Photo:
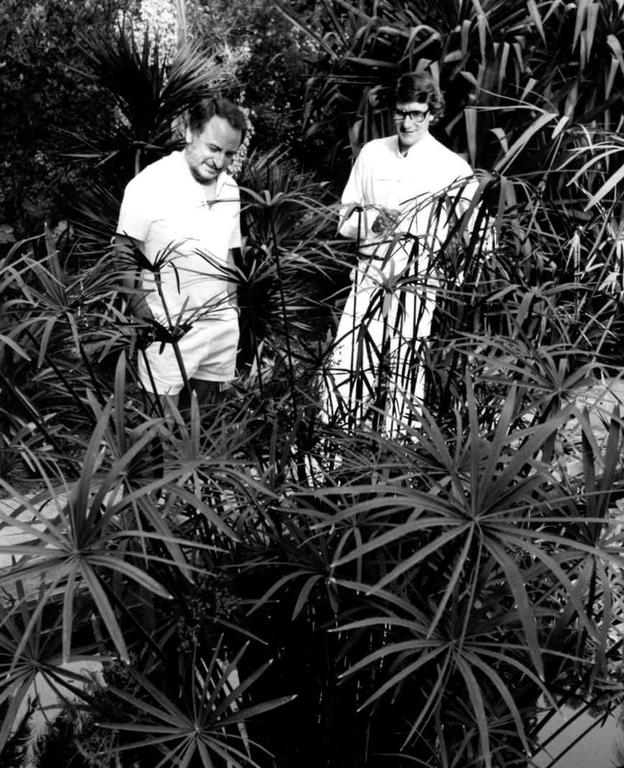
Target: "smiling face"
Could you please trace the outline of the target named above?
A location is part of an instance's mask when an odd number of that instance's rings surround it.
[[[427,103],[415,102],[398,102],[395,106],[393,117],[399,142],[400,151],[406,151],[427,135],[433,116]]]
[[[210,185],[215,182],[220,172],[226,170],[231,164],[242,140],[242,132],[234,127],[224,118],[214,115],[204,124],[202,132],[187,130],[187,145],[185,151],[185,156],[190,170],[195,180],[204,185]]]

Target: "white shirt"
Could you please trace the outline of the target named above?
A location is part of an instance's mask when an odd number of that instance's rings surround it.
[[[206,200],[206,188],[193,178],[183,152],[174,152],[148,166],[129,182],[126,188],[120,212],[117,233],[142,242],[147,259],[153,264],[162,264],[160,273],[165,305],[161,301],[154,276],[149,270],[143,270],[142,287],[150,291],[145,297],[154,317],[162,318],[168,314],[173,319],[211,317],[217,314],[236,312],[236,287],[228,281],[227,270],[232,268],[229,250],[240,246],[240,200],[237,182],[225,173],[218,174],[214,200]]]
[[[378,243],[381,238],[372,232],[372,225],[378,215],[380,208],[397,209],[403,213],[396,231],[420,235],[426,234],[430,228],[429,221],[432,209],[431,198],[448,187],[471,177],[473,172],[469,164],[428,133],[402,156],[397,135],[370,141],[362,149],[355,162],[342,196],[342,220],[339,226],[339,233],[348,238],[357,238],[359,229],[362,245]],[[364,210],[360,215],[356,210],[350,216],[348,208],[353,205],[363,206]],[[468,199],[470,194],[462,193]],[[363,252],[371,252],[370,247]]]

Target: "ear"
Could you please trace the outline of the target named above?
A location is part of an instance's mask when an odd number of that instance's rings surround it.
[[[185,138],[186,144],[188,144],[192,143],[192,137],[193,139],[192,132],[190,126],[187,126],[185,132]]]

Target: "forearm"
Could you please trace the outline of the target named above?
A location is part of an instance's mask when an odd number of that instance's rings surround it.
[[[113,247],[117,258],[122,268],[120,274],[120,282],[126,296],[128,312],[140,319],[148,319],[153,316],[145,299],[145,294],[140,289],[140,277],[136,262],[135,254],[137,250],[143,251],[143,243],[127,236],[116,234],[113,243]]]
[[[366,218],[362,207],[352,204],[341,208],[341,217],[338,228],[338,233],[342,236],[349,239],[363,239],[367,236],[366,227]]]

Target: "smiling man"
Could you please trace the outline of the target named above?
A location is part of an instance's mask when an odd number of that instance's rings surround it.
[[[339,234],[358,241],[360,259],[352,274],[352,286],[341,317],[326,373],[326,411],[338,422],[383,428],[390,435],[404,430],[404,423],[418,419],[419,407],[424,398],[423,355],[430,328],[432,309],[435,303],[436,274],[432,267],[445,237],[447,213],[451,199],[461,204],[475,192],[470,164],[433,137],[429,130],[444,110],[444,99],[432,77],[412,73],[401,76],[396,86],[392,111],[394,134],[368,142],[359,153],[343,193]],[[445,206],[437,204],[444,197]]]
[[[239,334],[236,288],[228,279],[228,272],[233,266],[232,249],[240,247],[240,206],[238,185],[226,172],[243,140],[246,124],[244,113],[227,99],[205,99],[190,109],[185,150],[174,152],[146,167],[126,186],[119,217],[116,242],[121,249],[138,248],[153,266],[140,272],[140,290],[129,301],[130,311],[141,320],[153,320],[166,329],[173,341],[151,343],[139,357],[139,375],[145,390],[176,401],[187,380],[201,403],[217,400],[223,384],[233,379]]]

